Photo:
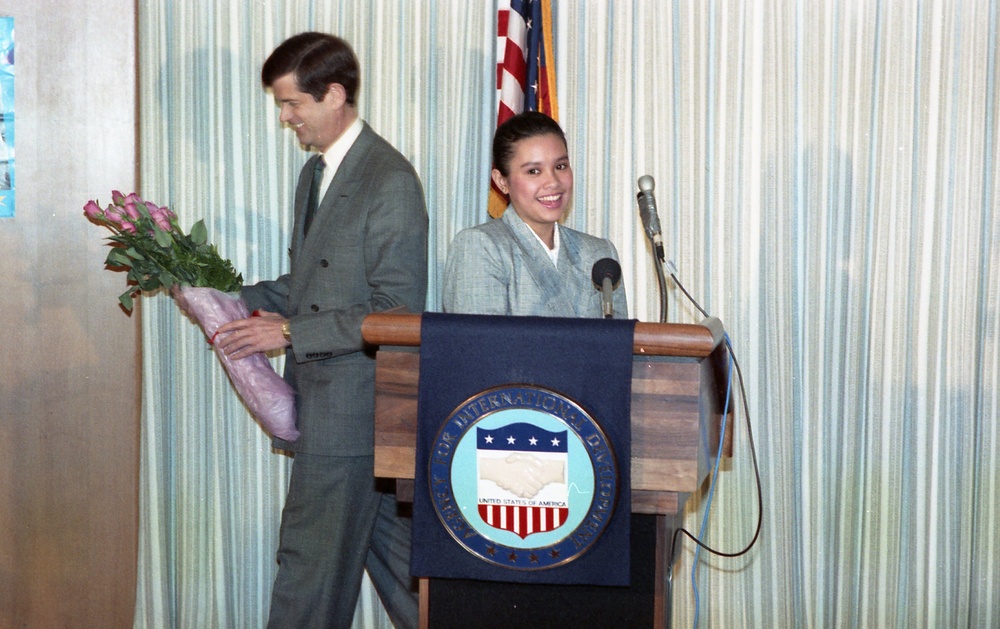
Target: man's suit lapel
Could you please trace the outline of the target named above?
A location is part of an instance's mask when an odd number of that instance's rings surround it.
[[[373,141],[374,132],[365,124],[362,132],[346,154],[335,175],[319,204],[309,234],[305,239],[305,246],[307,251],[312,247],[324,247],[336,223],[337,214],[347,210],[345,200],[353,196],[361,182],[360,174],[366,170],[364,164],[368,158]]]
[[[301,170],[294,197],[294,214],[293,235],[292,240],[293,244],[292,248],[293,254],[301,251],[304,239],[303,235],[305,215],[311,183],[311,173],[313,172],[315,163],[319,158],[319,154],[314,154],[306,163]]]
[[[336,233],[337,215],[349,209],[347,200],[354,195],[361,180],[359,175],[366,170],[364,164],[367,160],[373,141],[374,133],[365,122],[363,130],[345,156],[328,188],[319,203],[308,234],[303,234],[303,224],[305,213],[305,205],[311,181],[310,176],[316,156],[308,160],[302,172],[296,192],[295,235],[300,244],[294,255],[293,265],[300,259],[308,260],[319,256],[322,251],[331,248],[331,235]],[[290,298],[294,304],[303,287],[308,284],[312,269],[311,265],[306,265],[293,275],[296,280],[291,288]]]
[[[502,217],[522,252],[528,270],[539,290],[539,295],[549,316],[563,316],[578,309],[571,297],[571,287],[553,263],[535,237],[530,227],[519,218],[512,208],[508,208]],[[561,248],[565,248],[562,241]]]

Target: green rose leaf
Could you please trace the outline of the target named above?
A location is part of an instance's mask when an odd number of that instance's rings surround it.
[[[119,296],[119,301],[126,311],[131,312],[133,307],[132,289],[126,292]]]
[[[104,263],[109,266],[119,267],[126,266],[131,266],[131,260],[121,248],[117,247],[113,247],[109,252]]]
[[[173,244],[173,238],[170,233],[160,230],[154,230],[154,237],[157,244],[161,247],[166,248],[170,248]]]
[[[190,233],[190,237],[193,243],[197,246],[204,245],[207,241],[207,229],[204,224],[204,220],[200,220],[192,226]]]

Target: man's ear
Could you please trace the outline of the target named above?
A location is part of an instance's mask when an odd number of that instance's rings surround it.
[[[330,99],[332,104],[339,108],[345,104],[347,99],[346,90],[341,84],[336,83],[329,84],[326,92],[325,92],[323,100]]]
[[[494,168],[492,171],[491,176],[494,183],[505,195],[509,193],[509,188],[507,180],[498,169]]]

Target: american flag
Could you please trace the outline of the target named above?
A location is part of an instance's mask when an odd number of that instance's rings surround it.
[[[551,0],[498,0],[497,65],[497,87],[499,99],[497,121],[497,126],[514,115],[526,110],[536,110],[558,120],[553,51]],[[500,216],[506,207],[506,198],[491,181],[489,200],[489,214],[495,218]]]

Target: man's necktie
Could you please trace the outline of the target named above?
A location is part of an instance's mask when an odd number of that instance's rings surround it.
[[[319,201],[320,191],[325,163],[324,157],[321,153],[315,163],[312,180],[307,201],[306,215],[304,221],[304,234],[307,234],[318,207]]]

